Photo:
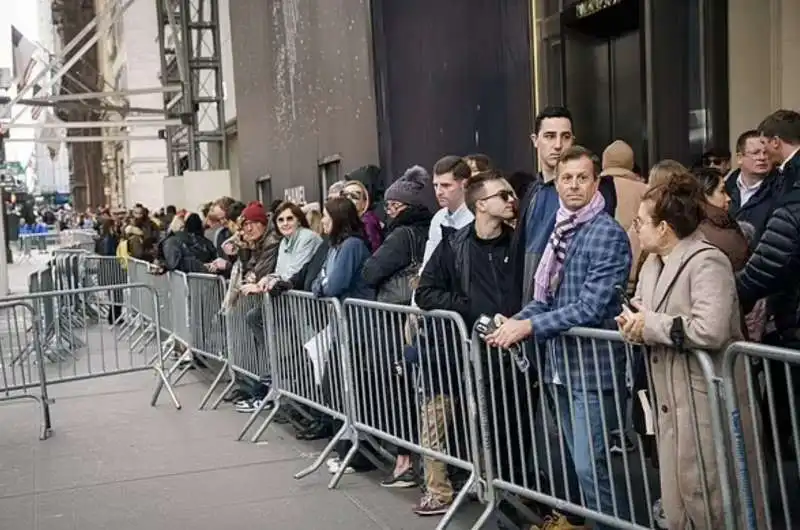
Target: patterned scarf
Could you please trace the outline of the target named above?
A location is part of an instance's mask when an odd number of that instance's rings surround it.
[[[575,212],[568,210],[564,205],[563,201],[559,200],[560,207],[556,215],[556,222],[552,233],[537,268],[534,278],[534,300],[547,303],[557,290],[559,284],[568,246],[577,231],[580,227],[593,219],[604,210],[605,200],[598,191],[587,205]]]

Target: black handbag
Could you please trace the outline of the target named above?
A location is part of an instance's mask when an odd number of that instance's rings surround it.
[[[407,229],[410,231],[411,251],[411,263],[396,273],[379,287],[376,299],[379,302],[398,305],[410,305],[415,288],[421,264],[417,256],[416,248],[418,236],[413,230]]]

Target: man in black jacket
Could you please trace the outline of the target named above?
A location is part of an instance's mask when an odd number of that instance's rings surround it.
[[[521,307],[521,290],[514,282],[514,264],[511,258],[512,229],[507,223],[514,218],[516,197],[509,183],[496,171],[488,170],[468,178],[465,190],[466,205],[475,214],[475,220],[440,243],[423,270],[415,296],[418,306],[424,310],[449,310],[460,314],[470,330],[480,315],[515,314]],[[453,425],[457,410],[463,410],[465,403],[456,403],[461,391],[449,385],[459,385],[458,367],[462,364],[463,347],[448,343],[423,326],[427,336],[419,341],[420,367],[424,384],[425,403],[422,408],[421,443],[435,450],[446,451],[445,434]],[[536,403],[535,374],[520,371],[512,379],[512,371],[519,369],[507,354],[487,351],[487,377],[492,379],[495,397],[503,396],[507,403],[497,403],[497,410],[506,410],[510,418],[528,418],[528,403]],[[497,417],[499,424],[495,435],[504,440],[507,433],[512,446],[519,449],[508,450],[504,441],[500,451],[501,461],[496,464],[500,476],[508,480],[521,480],[524,454],[530,449],[532,432],[529,428],[523,428],[513,419],[504,425],[503,417]],[[444,463],[425,458],[426,493],[414,510],[418,515],[438,515],[447,512],[453,500],[454,492]],[[511,388],[511,380],[518,382],[517,388]],[[532,392],[531,401],[527,399],[526,392]],[[511,472],[521,476],[510,477]]]
[[[749,312],[760,298],[768,298],[768,312],[774,317],[774,329],[768,329],[763,341],[768,344],[794,349],[800,348],[800,282],[796,273],[800,264],[800,182],[796,182],[786,195],[779,199],[754,252],[743,270],[737,274],[737,289],[744,311]],[[788,386],[782,363],[772,362],[770,366],[776,415],[775,425],[784,457],[792,453],[791,432],[792,421]],[[764,431],[766,440],[764,446],[770,450],[774,447],[771,439],[772,429],[765,427]],[[794,381],[800,380],[800,367],[794,364],[789,367]],[[794,402],[800,402],[800,385],[794,385]],[[771,421],[768,409],[764,409],[764,421]]]
[[[755,249],[761,234],[772,211],[778,195],[781,179],[777,171],[771,171],[773,165],[767,153],[766,142],[757,130],[750,130],[740,134],[736,144],[736,155],[739,168],[733,171],[727,178],[725,188],[731,200],[729,212],[737,221],[747,223],[753,227],[755,235],[751,241],[751,250]]]

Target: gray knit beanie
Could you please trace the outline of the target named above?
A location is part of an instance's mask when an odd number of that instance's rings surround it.
[[[433,197],[433,191],[431,179],[427,171],[421,166],[415,165],[405,171],[402,176],[389,186],[384,195],[385,201],[396,201],[409,205],[413,205],[428,208]]]

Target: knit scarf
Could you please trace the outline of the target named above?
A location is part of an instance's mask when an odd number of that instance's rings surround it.
[[[557,212],[555,225],[537,268],[534,278],[534,300],[547,303],[555,293],[559,285],[569,243],[581,226],[591,221],[604,210],[605,201],[598,190],[587,205],[576,211],[571,211],[566,208],[563,201],[559,200],[560,207]]]

